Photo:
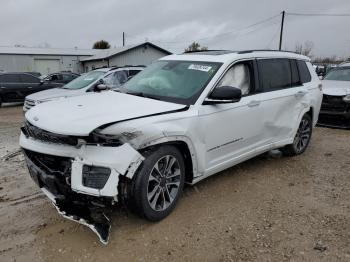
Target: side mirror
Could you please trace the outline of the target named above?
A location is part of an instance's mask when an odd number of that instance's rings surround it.
[[[103,91],[108,89],[108,86],[104,84],[97,84],[94,89],[95,92],[98,92]]]
[[[228,103],[232,103],[240,101],[242,94],[241,90],[239,88],[228,86],[219,86],[221,87],[216,87],[211,93],[208,98],[205,99],[203,104],[205,105],[216,104]]]

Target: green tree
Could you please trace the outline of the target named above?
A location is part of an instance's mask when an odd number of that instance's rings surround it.
[[[93,49],[109,49],[111,47],[109,43],[108,42],[104,40],[102,40],[95,42],[93,45]]]
[[[194,42],[188,46],[189,47],[185,49],[185,52],[191,52],[204,50],[208,50],[208,48],[200,45],[199,43],[195,42]]]

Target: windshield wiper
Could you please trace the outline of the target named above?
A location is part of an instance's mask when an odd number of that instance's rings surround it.
[[[158,100],[160,100],[160,98],[156,96],[151,95],[143,92],[131,91],[125,91],[124,93],[137,96],[147,98]]]

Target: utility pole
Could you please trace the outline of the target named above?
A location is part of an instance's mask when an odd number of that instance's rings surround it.
[[[279,49],[280,51],[282,48],[282,43],[283,33],[284,21],[285,15],[285,11],[282,11],[282,16],[281,25],[280,34]]]
[[[122,35],[123,41],[122,39],[123,43],[123,48],[125,45],[125,33],[124,31]]]

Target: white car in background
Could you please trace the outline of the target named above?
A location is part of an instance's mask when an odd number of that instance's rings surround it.
[[[343,128],[350,128],[350,64],[347,63],[333,69],[325,76],[322,82],[323,86],[323,99],[320,114],[319,120],[318,124],[324,126]]]
[[[140,66],[127,66],[129,67],[109,68],[102,68],[91,71],[76,78],[72,81],[62,87],[50,89],[32,94],[26,97],[24,102],[23,111],[26,112],[34,106],[41,103],[58,99],[87,94],[102,90],[97,86],[101,83],[104,87],[102,88],[118,88],[132,77],[144,69],[144,67]]]
[[[52,201],[61,215],[74,221],[87,225],[98,235],[104,244],[108,241],[111,207],[117,203],[124,203],[142,217],[152,221],[159,221],[171,213],[183,191],[184,183],[193,184],[232,166],[270,150],[279,148],[287,156],[299,155],[305,151],[310,141],[313,128],[317,121],[322,98],[321,83],[307,57],[288,52],[266,51],[207,51],[203,52],[167,56],[152,64],[129,81],[118,91],[108,91],[41,104],[26,113],[26,121],[20,136],[20,144],[25,156],[30,175],[37,184]]]

